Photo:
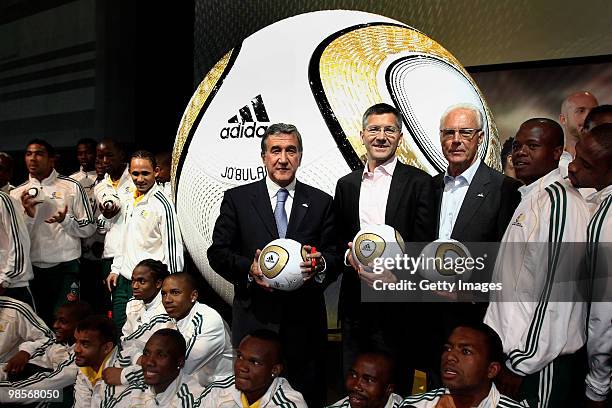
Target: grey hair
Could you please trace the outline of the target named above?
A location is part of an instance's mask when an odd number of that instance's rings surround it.
[[[477,122],[477,128],[482,129],[484,121],[484,116],[481,110],[473,104],[469,103],[459,103],[450,106],[445,110],[441,117],[440,122],[440,129],[442,129],[444,123],[447,117],[452,111],[461,109],[462,110],[467,110],[472,112],[475,114]]]
[[[261,143],[261,150],[262,156],[266,151],[266,142],[267,138],[271,135],[286,134],[295,134],[297,138],[298,142],[298,151],[301,152],[303,151],[303,147],[301,135],[295,125],[282,123],[277,123],[269,126],[266,130],[262,138]]]

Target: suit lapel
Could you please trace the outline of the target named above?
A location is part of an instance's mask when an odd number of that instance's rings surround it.
[[[439,226],[440,220],[440,216],[442,197],[444,189],[444,173],[441,173],[433,179],[434,186],[433,187],[434,201],[436,218],[435,219],[435,235],[437,238],[440,225]]]
[[[360,224],[359,205],[360,197],[360,193],[362,178],[362,171],[356,171],[352,173],[351,172],[350,177],[347,181],[349,181],[348,186],[351,190],[352,188],[354,192],[349,192],[346,196],[347,198],[354,199],[349,202],[349,209],[350,213],[348,214],[347,219],[355,221],[355,225],[353,225],[355,232],[359,231],[361,227]]]
[[[299,230],[299,227],[307,212],[311,204],[309,201],[309,197],[306,190],[303,185],[303,184],[297,181],[294,195],[293,202],[286,235],[287,237],[294,236],[294,232]]]
[[[489,172],[485,165],[482,161],[467,191],[456,220],[451,236],[453,237],[459,234],[467,227],[468,227],[473,217],[477,212],[480,207],[485,200],[489,192],[488,187],[490,180]]]
[[[272,211],[270,199],[266,185],[265,178],[257,184],[254,192],[251,198],[251,202],[265,227],[273,237],[279,238],[275,219]]]
[[[399,208],[400,200],[402,199],[405,186],[408,181],[408,177],[405,176],[405,167],[398,159],[392,178],[389,190],[385,212],[385,223],[388,225],[396,225],[393,222],[396,216],[397,209]]]

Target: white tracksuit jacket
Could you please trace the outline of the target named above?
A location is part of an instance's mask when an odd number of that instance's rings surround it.
[[[418,394],[405,398],[399,406],[403,408],[411,407],[418,408],[435,408],[438,402],[443,395],[450,394],[449,390],[444,387],[424,393]],[[492,382],[490,391],[486,398],[482,400],[476,408],[522,408],[522,405],[506,396],[500,394],[495,385]]]
[[[81,238],[88,238],[96,231],[96,225],[86,193],[78,182],[68,177],[59,175],[54,169],[49,176],[41,182],[34,178],[30,177],[29,181],[11,191],[11,196],[21,203],[20,197],[23,192],[36,187],[39,191],[37,198],[45,201],[36,206],[36,213],[34,219],[25,214],[24,218],[30,232],[31,242],[31,261],[33,265],[42,268],[55,266],[60,263],[77,259],[81,256]],[[67,205],[68,209],[64,220],[60,223],[46,223],[45,220]],[[24,210],[20,203],[22,214]]]
[[[0,192],[0,286],[4,282],[7,288],[23,287],[28,286],[30,281],[33,277],[32,266],[30,260],[30,237],[23,216],[20,203],[7,194]]]
[[[493,274],[492,281],[503,283],[503,290],[494,294],[483,321],[493,328],[500,336],[505,352],[509,357],[508,368],[521,376],[538,372],[559,356],[574,353],[585,344],[586,303],[575,301],[552,301],[563,299],[562,293],[577,293],[575,280],[560,282],[554,279],[567,278],[581,269],[584,259],[575,247],[586,244],[586,233],[589,211],[586,203],[580,194],[567,180],[562,180],[557,169],[529,185],[519,188],[522,198],[502,239]],[[582,243],[575,246],[572,251],[560,244],[570,242]],[[552,243],[552,250],[548,251],[548,242]]]
[[[182,271],[184,263],[183,246],[174,206],[155,184],[136,204],[133,198],[124,209],[124,221],[121,251],[115,255],[111,269],[111,273],[120,274],[131,281],[132,271],[140,261],[150,258],[160,261],[167,265],[170,273],[174,273]]]
[[[384,408],[398,408],[403,399],[398,394],[392,393],[389,397],[386,404],[385,404]],[[327,407],[328,408],[351,408],[349,398],[348,396]]]
[[[594,301],[591,305],[589,317],[587,346],[589,366],[589,372],[586,377],[586,396],[593,401],[603,401],[610,394],[612,370],[612,304],[610,300],[612,295],[612,281],[611,277],[612,267],[612,185],[597,193],[593,198],[593,202],[596,206],[588,228],[587,264],[592,266],[595,278],[593,287],[596,291]]]

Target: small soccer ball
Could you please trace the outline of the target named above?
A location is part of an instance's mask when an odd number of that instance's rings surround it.
[[[358,232],[353,241],[352,255],[354,260],[358,263],[363,266],[366,271],[372,272],[376,263],[376,258],[396,258],[397,255],[402,256],[405,252],[405,243],[399,232],[389,225],[370,225],[363,228]]]
[[[459,277],[463,281],[468,281],[473,269],[467,260],[472,258],[468,248],[460,242],[452,239],[439,239],[428,244],[421,253],[420,257],[422,258],[419,273],[422,277],[432,282],[442,281],[451,282],[455,282]]]
[[[304,282],[302,273],[300,267],[300,263],[306,260],[306,253],[301,244],[295,240],[282,238],[275,240],[266,245],[260,254],[258,262],[263,275],[263,280],[273,288],[284,291],[292,291],[297,289],[302,286]]]

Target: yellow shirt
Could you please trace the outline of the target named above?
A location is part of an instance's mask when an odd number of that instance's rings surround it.
[[[96,373],[91,367],[80,367],[81,372],[88,378],[92,385],[95,385],[102,377],[102,371],[104,370],[106,363],[114,351],[112,349],[106,356],[100,366]]]
[[[241,400],[243,408],[259,408],[260,403],[261,399],[260,399],[253,403],[254,404],[249,405],[246,395],[243,393],[241,393]]]
[[[136,204],[143,199],[144,195],[139,191],[136,188],[134,191],[134,204]]]

